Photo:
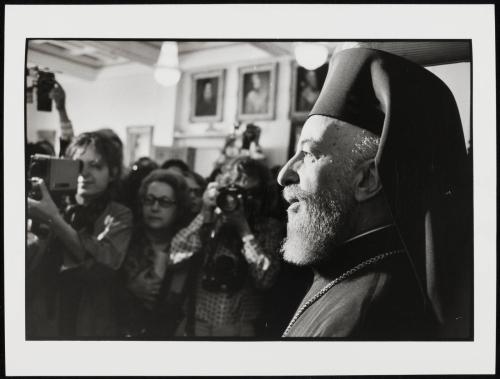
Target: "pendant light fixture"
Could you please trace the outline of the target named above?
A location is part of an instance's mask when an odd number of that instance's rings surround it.
[[[314,70],[319,67],[325,63],[328,57],[328,49],[325,45],[321,43],[307,42],[301,42],[296,44],[294,50],[296,59],[298,64],[308,70]]]
[[[155,80],[159,83],[164,86],[171,86],[176,85],[180,78],[181,74],[178,65],[178,49],[177,42],[173,41],[167,41],[163,42],[157,64],[156,63],[154,74]]]

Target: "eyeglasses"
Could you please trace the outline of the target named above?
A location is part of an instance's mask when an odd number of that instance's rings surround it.
[[[177,203],[176,202],[169,199],[165,198],[164,197],[160,198],[150,195],[148,195],[142,199],[143,204],[147,206],[154,206],[154,204],[158,202],[159,206],[162,208],[167,209],[175,205]]]

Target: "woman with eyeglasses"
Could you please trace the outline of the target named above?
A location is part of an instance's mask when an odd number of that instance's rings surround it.
[[[187,259],[191,254],[171,248],[172,237],[189,221],[190,203],[187,184],[183,176],[170,170],[156,169],[144,178],[139,189],[140,214],[138,224],[134,233],[123,271],[127,290],[124,300],[123,319],[123,335],[130,338],[139,337],[164,337],[172,335],[181,314],[181,307],[189,266]]]
[[[207,185],[206,180],[199,174],[191,170],[187,164],[183,161],[178,159],[169,159],[162,164],[161,168],[176,172],[182,175],[186,181],[188,188],[188,192],[190,196],[191,206],[190,212],[192,218],[195,218],[201,210],[203,201],[202,198]]]

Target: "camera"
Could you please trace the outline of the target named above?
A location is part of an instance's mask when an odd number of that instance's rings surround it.
[[[205,268],[202,283],[204,289],[211,292],[221,292],[230,293],[241,289],[245,281],[247,269],[246,267],[247,263],[241,258],[243,257],[233,255],[228,252],[212,257],[212,259]]]
[[[44,111],[48,112],[52,111],[52,100],[49,96],[50,91],[53,89],[55,82],[55,76],[53,72],[38,71],[37,90],[37,111]]]
[[[216,205],[224,212],[229,213],[237,210],[240,205],[240,196],[243,200],[244,203],[246,199],[246,190],[240,186],[232,184],[221,188],[216,198]]]
[[[59,209],[63,209],[65,196],[74,194],[77,189],[77,184],[78,176],[81,170],[81,161],[53,157],[48,155],[39,154],[31,155],[28,173],[28,183],[27,181],[28,197],[39,201],[42,197],[39,187],[33,185],[32,178],[37,177],[43,179],[52,198]],[[38,237],[46,238],[50,232],[50,228],[40,223],[33,223],[31,230]]]
[[[249,150],[252,142],[256,144],[257,146],[259,143],[259,139],[261,131],[260,127],[256,125],[252,124],[248,124],[246,127],[245,131],[243,132],[242,145],[242,149],[245,150]]]
[[[59,197],[75,193],[77,189],[77,181],[82,165],[81,161],[69,159],[52,157],[52,156],[40,154],[31,155],[28,176],[29,178],[38,177],[43,179],[52,197]],[[33,186],[31,179],[28,182],[28,191],[29,197],[36,199],[40,199],[41,195],[38,188]]]
[[[32,94],[34,87],[36,87],[37,109],[39,111],[52,112],[52,100],[49,95],[51,90],[53,89],[56,82],[54,72],[42,71],[37,67],[33,67],[25,70],[27,78],[27,89],[26,87],[27,102],[32,102]]]

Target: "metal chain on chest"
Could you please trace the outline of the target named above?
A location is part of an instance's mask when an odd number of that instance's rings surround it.
[[[396,250],[381,254],[366,260],[349,270],[345,272],[341,275],[330,282],[311,298],[297,311],[284,332],[282,337],[286,337],[290,331],[291,328],[295,323],[298,319],[305,311],[309,307],[320,298],[334,286],[348,277],[367,266],[373,264],[390,256],[394,255],[398,253],[403,252],[403,250]]]

